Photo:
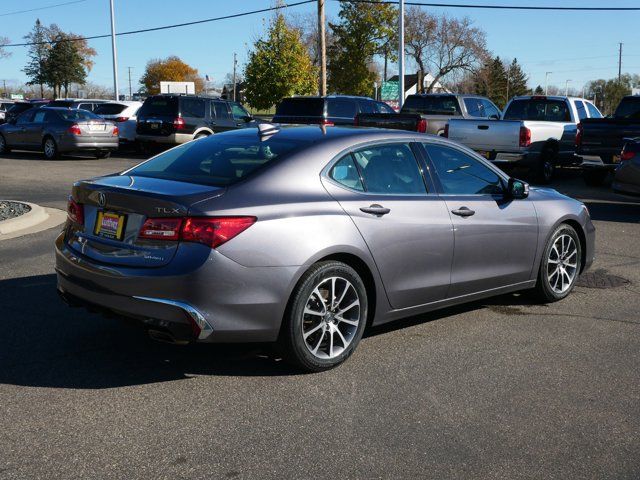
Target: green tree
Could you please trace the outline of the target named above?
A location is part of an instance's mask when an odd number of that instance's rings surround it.
[[[282,14],[276,14],[271,22],[265,37],[257,40],[249,54],[249,59],[244,72],[247,102],[254,108],[261,110],[265,110],[271,107],[285,97],[293,95],[307,95],[317,92],[318,74],[307,49],[303,43],[298,29],[288,26]]]
[[[525,95],[529,92],[527,85],[528,78],[522,69],[516,58],[514,58],[507,70],[509,82],[508,98],[505,96],[505,105],[511,97]]]
[[[69,34],[61,33],[57,33],[47,57],[45,64],[45,77],[47,85],[53,88],[55,97],[60,96],[64,87],[64,96],[67,96],[69,87],[71,83],[85,84],[87,74],[83,62],[83,58],[79,51],[75,41]]]
[[[543,95],[544,93],[544,91],[541,85],[537,85],[533,93],[535,95]]]
[[[373,85],[377,78],[377,74],[372,69],[374,57],[385,53],[390,54],[388,46],[395,41],[389,39],[394,37],[397,18],[397,11],[393,6],[373,1],[372,3],[361,3],[341,2],[341,6],[338,23],[329,23],[334,40],[328,49],[328,87],[330,91],[344,94],[363,95],[371,95],[374,89]]]
[[[40,97],[44,98],[44,86],[46,82],[46,64],[51,45],[47,43],[48,37],[47,28],[37,19],[31,32],[23,37],[28,42],[33,44],[29,46],[28,55],[28,61],[23,71],[29,79],[26,85],[39,85],[40,89]]]

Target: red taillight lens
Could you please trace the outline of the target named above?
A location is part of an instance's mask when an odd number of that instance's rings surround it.
[[[531,130],[526,127],[522,126],[520,127],[519,138],[519,146],[522,147],[526,147],[530,146],[531,142]]]
[[[75,135],[81,135],[82,133],[80,128],[79,125],[75,124],[74,124],[70,126],[68,130],[68,133]]]
[[[128,120],[130,118],[126,117],[118,117],[113,121],[118,122],[124,122]]]
[[[636,153],[637,152],[623,150],[621,153],[620,157],[621,161],[627,161],[631,160],[635,157]]]
[[[83,205],[78,203],[74,201],[72,197],[69,197],[67,207],[67,215],[68,219],[75,223],[79,225],[84,225],[84,214]]]
[[[185,128],[185,122],[183,118],[181,117],[176,117],[173,122],[173,125],[176,130],[181,130]]]
[[[576,147],[581,147],[582,143],[583,131],[583,127],[581,123],[577,123],[577,128],[575,142]]]
[[[112,132],[112,136],[118,136],[119,134],[119,128],[116,126],[115,125]]]
[[[321,125],[330,126],[334,126],[334,123],[331,121],[325,118],[323,118],[320,123]]]
[[[183,225],[180,240],[202,243],[214,248],[218,247],[236,236],[251,226],[256,221],[255,217],[244,216],[240,217],[205,217],[187,218]]]
[[[444,128],[443,137],[448,138],[449,136],[449,124],[447,123]]]
[[[180,230],[183,220],[179,218],[148,218],[143,225],[139,234],[139,238],[158,240],[180,240]]]
[[[427,131],[428,123],[426,119],[421,119],[418,121],[417,128],[417,132],[422,133],[426,133]]]

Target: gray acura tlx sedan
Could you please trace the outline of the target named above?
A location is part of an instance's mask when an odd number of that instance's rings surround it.
[[[367,327],[440,308],[507,292],[530,289],[544,302],[558,301],[570,293],[580,272],[592,265],[595,230],[585,205],[552,190],[532,187],[505,174],[467,148],[439,137],[399,131],[310,126],[281,128],[264,123],[257,128],[219,134],[179,146],[121,173],[77,182],[71,191],[66,226],[56,241],[56,265],[59,293],[69,303],[140,319],[154,337],[177,342],[280,342],[287,359],[305,370],[318,371],[338,365],[352,354]]]

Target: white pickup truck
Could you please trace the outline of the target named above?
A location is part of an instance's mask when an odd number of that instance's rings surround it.
[[[561,165],[580,164],[581,158],[575,154],[577,125],[584,118],[603,117],[598,110],[590,101],[579,98],[559,96],[520,96],[512,98],[505,108],[499,120],[473,120],[453,119],[449,121],[446,134],[450,139],[463,144],[480,153],[493,162],[502,166],[523,166],[532,171],[541,183],[547,183],[551,180],[555,167]]]

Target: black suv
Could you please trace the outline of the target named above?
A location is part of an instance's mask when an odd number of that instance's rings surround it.
[[[393,109],[385,103],[366,97],[335,95],[328,96],[306,96],[285,98],[277,106],[273,122],[278,123],[303,124],[344,125],[355,125],[355,116],[361,113],[395,113]]]
[[[136,140],[142,145],[156,144],[173,145],[180,144],[219,132],[230,130],[255,126],[255,121],[243,106],[236,102],[214,98],[193,95],[167,94],[161,94],[147,98],[137,114]]]

